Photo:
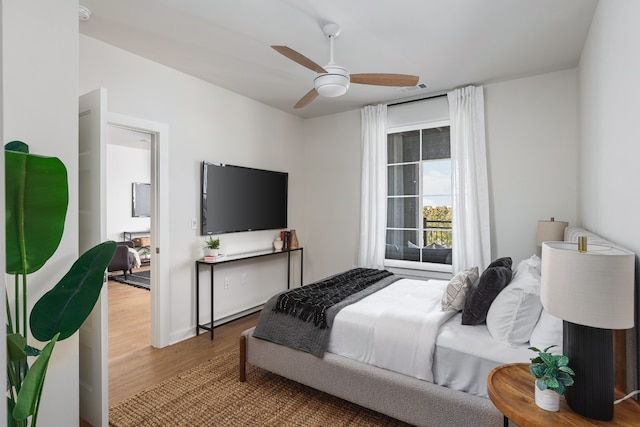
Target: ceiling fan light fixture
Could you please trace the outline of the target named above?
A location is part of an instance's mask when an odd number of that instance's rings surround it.
[[[349,87],[350,83],[348,70],[343,67],[333,65],[324,67],[327,71],[327,73],[318,74],[314,81],[315,90],[322,96],[329,97],[337,97],[345,94]]]

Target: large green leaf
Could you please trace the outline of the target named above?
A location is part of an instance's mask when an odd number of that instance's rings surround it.
[[[42,353],[33,364],[28,373],[18,394],[17,402],[13,411],[13,417],[17,420],[23,420],[36,413],[38,401],[41,395],[46,373],[51,355],[58,337],[54,336],[52,340],[43,348]],[[32,420],[32,425],[36,422]]]
[[[78,330],[93,308],[100,294],[105,272],[116,250],[116,243],[112,241],[106,241],[88,250],[75,262],[69,271],[56,286],[40,298],[31,311],[30,319],[31,331],[34,337],[41,341],[48,341],[59,332],[61,341],[71,336]]]
[[[6,271],[10,274],[32,273],[40,269],[58,248],[63,233],[68,200],[67,172],[65,166],[58,158],[37,156],[20,151],[5,150],[6,236]],[[26,144],[15,141],[6,145],[24,151]]]

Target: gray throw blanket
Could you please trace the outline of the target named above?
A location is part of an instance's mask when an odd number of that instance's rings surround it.
[[[307,322],[313,321],[314,325],[322,329],[327,328],[326,315],[326,310],[337,303],[358,292],[365,289],[385,277],[392,275],[389,271],[366,268],[356,268],[351,270],[305,286],[291,290],[279,295],[276,306],[275,311],[291,315]]]
[[[332,294],[323,299],[316,295],[312,298],[317,302],[321,300],[326,301],[333,299],[332,303],[327,305],[322,304],[318,305],[319,310],[313,310],[313,315],[308,317],[309,310],[301,310],[306,313],[302,319],[296,316],[295,311],[291,308],[296,306],[296,300],[290,300],[283,308],[288,306],[290,310],[285,309],[281,312],[277,310],[278,302],[283,302],[288,291],[276,295],[268,300],[264,307],[252,336],[313,354],[322,358],[327,347],[331,329],[335,316],[342,308],[355,302],[383,288],[400,279],[399,277],[382,273],[383,278],[372,283],[368,283],[360,289],[358,283],[342,284],[355,292],[342,293],[343,297],[339,298]],[[332,279],[354,273],[351,271],[332,276],[322,281],[292,290],[297,291],[312,286],[317,289],[323,287],[317,283],[333,283]],[[317,326],[315,313],[324,313],[318,319]],[[329,289],[334,292],[336,288],[330,284]],[[362,286],[362,280],[356,279],[356,282],[360,281]],[[300,303],[300,295],[296,296]]]

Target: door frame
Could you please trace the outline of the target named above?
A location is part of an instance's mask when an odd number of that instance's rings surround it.
[[[151,137],[151,218],[151,293],[151,346],[160,348],[170,345],[170,331],[169,270],[169,238],[170,234],[169,207],[169,178],[168,174],[169,142],[168,125],[163,123],[141,119],[117,113],[107,113],[107,125],[148,133]]]

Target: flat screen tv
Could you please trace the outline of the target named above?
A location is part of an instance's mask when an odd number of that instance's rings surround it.
[[[132,185],[132,217],[150,217],[150,183],[143,183],[133,182]]]
[[[287,228],[288,173],[265,170],[203,161],[202,168],[201,234],[205,235],[238,232]]]

